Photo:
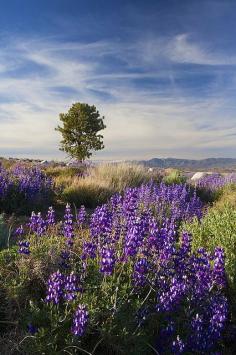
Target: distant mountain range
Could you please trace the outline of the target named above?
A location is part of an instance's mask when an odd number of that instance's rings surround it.
[[[138,161],[148,167],[167,168],[191,169],[200,169],[202,170],[219,168],[230,169],[236,169],[236,158],[210,158],[199,160],[182,159],[170,158],[160,159],[162,158],[152,158],[154,159]]]

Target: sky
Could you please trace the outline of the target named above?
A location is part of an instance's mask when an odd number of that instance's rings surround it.
[[[219,157],[236,157],[236,1],[232,0],[93,0],[0,0],[1,9],[0,16],[0,156],[48,159],[65,159],[65,154],[59,151],[60,134],[53,129],[59,124],[59,113],[67,111],[77,101],[95,105],[105,120],[107,128],[103,131],[105,149],[95,154],[92,158],[102,160],[149,159],[156,157],[196,158]]]

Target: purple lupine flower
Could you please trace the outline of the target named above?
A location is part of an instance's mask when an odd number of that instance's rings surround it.
[[[167,336],[169,337],[173,335],[176,330],[175,324],[173,320],[167,318],[167,323],[165,327],[161,330],[161,335],[167,337]]]
[[[82,205],[80,208],[76,217],[78,226],[82,227],[84,224],[86,220],[86,215],[87,215],[85,207]]]
[[[220,287],[224,288],[226,285],[226,277],[224,263],[224,251],[222,248],[216,247],[218,248],[215,248],[214,258],[213,277],[214,282]]]
[[[19,227],[15,230],[15,235],[18,237],[22,237],[24,234],[24,230],[23,225],[19,225],[21,226]]]
[[[112,233],[112,214],[107,205],[102,205],[104,206],[98,207],[96,208],[93,214],[91,219],[90,226],[91,235],[94,240],[97,240],[100,248],[107,243],[111,243]]]
[[[137,315],[136,313],[135,318],[137,322],[139,327],[143,325],[148,317],[149,313],[150,313],[150,311],[147,306],[146,307],[142,307],[142,308],[138,310]]]
[[[65,279],[64,275],[58,271],[54,273],[50,275],[50,277],[47,284],[47,291],[46,302],[51,302],[55,304],[59,304],[60,301],[63,296],[63,291],[64,287]]]
[[[79,304],[76,311],[74,315],[72,328],[71,329],[72,333],[77,336],[81,336],[85,333],[89,318],[89,314],[85,305],[81,304]]]
[[[83,245],[83,249],[82,258],[83,260],[89,258],[94,259],[96,257],[97,247],[95,243],[95,242],[91,241],[93,242],[84,242]]]
[[[84,271],[89,264],[91,257],[93,265],[98,262],[102,273],[110,275],[114,270],[116,255],[123,264],[128,263],[128,267],[134,265],[132,278],[135,284],[145,285],[145,280],[156,292],[156,310],[161,320],[159,324],[157,337],[158,343],[156,348],[161,354],[186,352],[191,353],[210,353],[215,350],[222,336],[228,315],[227,302],[223,294],[224,280],[224,260],[223,251],[217,247],[214,256],[202,248],[195,252],[191,252],[191,235],[185,232],[179,239],[177,232],[180,221],[190,219],[195,216],[200,219],[202,207],[196,194],[185,185],[176,185],[168,186],[164,184],[156,185],[152,183],[133,189],[127,189],[122,196],[117,194],[105,205],[98,207],[91,217],[89,235],[83,243],[82,254],[82,260]],[[61,301],[65,303],[74,299],[82,286],[83,271],[80,276],[58,274],[51,282],[51,289],[47,293],[48,301],[57,304]],[[73,229],[73,218],[69,209],[66,219],[69,223],[64,224],[64,234],[70,238],[70,233]],[[79,312],[72,326],[72,332],[78,335],[83,334]],[[153,314],[153,304],[149,304],[147,299],[146,305],[140,310],[140,327],[146,318],[145,308]],[[145,296],[145,289],[136,287],[135,291],[140,297]],[[180,331],[184,326],[183,339],[179,337]],[[61,259],[67,263],[67,250],[64,259],[61,253]],[[82,307],[82,311],[87,310]]]
[[[46,222],[47,226],[51,226],[55,225],[55,212],[53,208],[54,207],[49,207],[46,218]]]
[[[181,248],[182,257],[186,256],[186,255],[190,254],[191,250],[191,235],[187,232],[183,232],[182,235],[181,242],[181,246],[180,250]]]
[[[28,255],[30,254],[30,248],[29,250],[30,244],[30,242],[26,241],[20,241],[18,244],[19,247],[18,252],[19,254],[23,254]]]
[[[176,339],[172,342],[172,348],[173,354],[181,354],[183,353],[185,349],[185,345],[183,341],[183,339],[182,341],[179,335],[178,335]]]
[[[212,275],[211,262],[210,264],[211,259],[209,254],[202,248],[198,249],[198,250],[196,255],[192,255],[190,261],[191,268],[191,272],[189,276],[190,281],[191,280],[193,291],[193,296],[196,300],[199,298],[203,297],[208,293],[212,286],[212,278],[211,273]]]
[[[59,264],[62,268],[67,269],[69,266],[68,261],[69,263],[70,253],[67,251],[61,251],[60,255],[61,261],[60,260]]]
[[[206,335],[207,331],[205,331],[205,323],[202,315],[200,315],[197,313],[193,318],[191,321],[191,335],[189,340],[189,344],[192,350],[193,349],[195,351],[200,351],[206,349],[207,349],[208,345],[207,344],[207,339]]]
[[[123,200],[123,213],[126,219],[128,220],[132,220],[135,215],[137,208],[139,200],[138,197],[138,188],[130,188],[126,189]]]
[[[210,305],[210,324],[208,329],[209,335],[209,337],[212,343],[213,344],[220,339],[227,319],[228,313],[228,304],[227,300],[225,296],[221,295],[220,297],[214,296]]]
[[[34,211],[31,214],[30,220],[28,224],[31,233],[35,233],[39,236],[42,236],[46,231],[46,223],[42,216],[40,212],[37,214],[36,215]]]
[[[64,296],[65,300],[70,301],[74,300],[76,297],[77,292],[81,291],[82,290],[80,286],[79,288],[79,281],[78,276],[74,273],[72,272],[71,274],[65,277],[64,288]]]
[[[225,186],[231,184],[235,184],[236,182],[236,177],[235,173],[233,173],[223,176],[217,173],[213,173],[215,174],[209,174],[201,178],[197,181],[196,186],[201,189],[203,189],[211,193],[219,190]]]
[[[71,212],[71,208],[69,204],[67,202],[64,218],[63,231],[64,235],[67,239],[67,244],[70,246],[74,245],[73,244],[74,233],[73,222],[73,215]]]
[[[45,220],[43,219],[41,214],[40,211],[37,215],[37,219],[36,221],[37,225],[36,229],[36,233],[38,236],[42,236],[46,231],[46,226],[47,228]]]
[[[139,231],[138,227],[135,224],[133,227],[129,228],[125,240],[125,245],[124,252],[126,256],[133,256],[137,254],[138,249]]]
[[[38,332],[38,328],[31,323],[30,322],[27,326],[29,333],[32,335],[36,334]]]
[[[29,223],[28,224],[29,227],[31,232],[36,232],[37,228],[37,216],[34,211],[32,211]]]
[[[107,247],[103,247],[101,252],[100,271],[106,275],[111,275],[113,271],[115,264],[115,254],[113,249]]]
[[[134,266],[134,270],[133,277],[132,275],[134,285],[138,287],[142,287],[145,285],[148,271],[149,269],[149,264],[147,259],[145,258],[141,258],[137,260]]]
[[[9,173],[0,165],[0,199],[5,198],[10,190],[11,188],[12,183],[10,177]]]
[[[147,243],[147,248],[148,250],[153,252],[158,248],[159,240],[159,227],[157,222],[155,218],[153,216],[149,218],[148,234]]]
[[[146,219],[146,215],[144,214],[140,214],[142,215],[135,218],[129,219],[127,227],[127,233],[125,239],[124,252],[126,256],[134,256],[137,254],[138,250],[142,245],[145,234],[148,230],[148,222]]]
[[[173,311],[178,305],[185,296],[187,289],[186,279],[180,280],[175,276],[171,279],[169,286],[167,283],[165,289],[167,290],[160,290],[158,291],[157,302],[156,308],[158,312],[162,311],[167,312]]]
[[[47,177],[45,173],[38,167],[32,166],[28,166],[24,164],[17,164],[11,168],[10,172],[12,177],[15,182],[17,187],[22,194],[23,192],[25,199],[32,201],[36,200],[40,196],[45,195],[52,190],[52,182],[51,178]]]

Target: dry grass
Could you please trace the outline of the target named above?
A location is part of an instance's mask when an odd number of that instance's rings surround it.
[[[218,209],[225,209],[223,208],[227,205],[234,207],[232,208],[236,208],[236,185],[234,184],[230,184],[232,185],[225,186],[222,191],[218,199],[215,203],[214,206]]]
[[[93,208],[102,203],[106,202],[111,195],[117,192],[122,192],[125,188],[139,186],[143,183],[146,183],[151,180],[160,181],[160,175],[156,172],[149,172],[144,166],[133,164],[121,163],[119,164],[102,164],[89,169],[86,177],[70,176],[65,174],[55,177],[55,183],[57,188],[61,191],[60,196],[63,201],[72,203],[78,206],[83,204],[87,207]]]

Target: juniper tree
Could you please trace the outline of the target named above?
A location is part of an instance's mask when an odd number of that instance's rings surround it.
[[[55,129],[60,132],[62,135],[60,150],[64,151],[70,156],[77,159],[82,161],[88,158],[92,155],[92,151],[96,151],[100,150],[104,148],[103,140],[103,136],[99,132],[106,128],[103,121],[105,116],[100,116],[99,112],[94,105],[91,106],[85,103],[77,103],[73,104],[67,113],[61,113],[59,116],[60,121],[62,122],[62,126],[59,126]]]

